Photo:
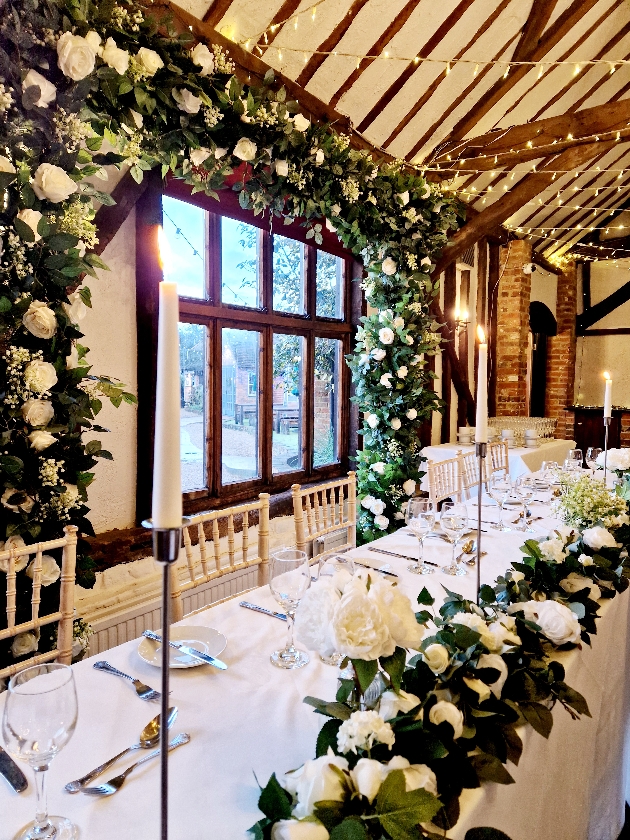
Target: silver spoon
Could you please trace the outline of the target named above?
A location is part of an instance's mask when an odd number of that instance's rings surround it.
[[[158,715],[145,726],[140,735],[138,743],[132,745],[101,765],[82,777],[65,785],[65,790],[70,793],[74,793],[78,792],[118,760],[130,752],[140,749],[150,749],[154,747],[159,743],[160,735],[160,715]],[[177,707],[170,707],[167,720],[167,727],[169,730],[176,718],[178,713]]]
[[[462,546],[462,550],[457,558],[459,562],[464,555],[471,555],[462,561],[469,566],[474,566],[476,561],[475,559],[476,555],[477,545],[476,540],[472,539],[465,542]],[[487,552],[480,552],[482,557],[487,555]]]

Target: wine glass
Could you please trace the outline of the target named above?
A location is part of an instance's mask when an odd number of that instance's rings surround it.
[[[415,534],[419,541],[419,557],[417,562],[408,566],[408,570],[416,574],[429,574],[434,572],[433,568],[424,563],[423,556],[425,538],[431,531],[435,523],[435,510],[433,502],[427,498],[414,498],[409,501],[407,509],[408,515],[408,528]]]
[[[556,479],[556,474],[559,468],[558,462],[554,461],[547,461],[543,460],[541,465],[541,469],[540,471],[543,478],[551,484],[555,483]]]
[[[582,469],[583,460],[583,451],[580,449],[570,449],[567,457],[575,462],[574,470],[578,470]]]
[[[453,545],[451,562],[449,566],[443,566],[442,571],[447,574],[454,576],[462,576],[467,574],[467,570],[457,563],[456,558],[457,543],[466,530],[468,525],[468,512],[465,504],[447,502],[443,502],[440,518],[440,522],[442,529],[450,539]]]
[[[286,669],[297,669],[309,663],[309,657],[305,652],[295,647],[293,637],[295,614],[300,601],[311,583],[311,571],[307,555],[302,551],[290,548],[283,548],[271,554],[269,577],[269,586],[274,597],[285,610],[287,615],[288,633],[287,642],[284,649],[275,651],[270,657],[272,663],[278,667]]]
[[[504,504],[511,491],[511,481],[509,475],[504,475],[500,473],[492,473],[488,482],[488,492],[491,497],[499,506],[499,522],[490,526],[494,529],[500,531],[512,531],[510,527],[504,524],[503,520]]]
[[[598,467],[597,459],[603,450],[597,447],[589,447],[586,452],[586,456],[585,460],[591,472],[591,477],[595,477],[594,476],[595,471]]]
[[[15,840],[70,840],[78,836],[78,830],[67,818],[47,815],[46,772],[53,758],[69,741],[76,726],[78,711],[77,698],[73,672],[70,666],[53,663],[31,666],[13,676],[9,683],[2,721],[2,732],[8,752],[14,757],[28,763],[34,770],[37,801],[35,821],[27,826],[16,836]]]

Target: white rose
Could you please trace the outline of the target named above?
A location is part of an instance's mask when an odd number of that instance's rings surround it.
[[[390,656],[394,652],[396,645],[392,638],[388,627],[377,605],[368,596],[365,579],[355,576],[348,585],[335,609],[333,624],[336,650],[352,659],[375,660],[382,656]]]
[[[388,388],[392,388],[391,380],[394,376],[390,373],[386,373],[381,376],[379,381],[381,385]]]
[[[594,562],[592,556],[587,555],[583,553],[579,555],[578,560],[583,566],[589,566],[594,565]]]
[[[100,54],[102,59],[108,66],[114,68],[119,75],[123,75],[127,72],[129,65],[129,53],[125,50],[118,48],[113,38],[109,37],[105,45]]]
[[[190,155],[190,160],[194,166],[199,167],[204,163],[204,161],[212,155],[211,151],[209,149],[202,147],[202,148],[191,150]]]
[[[340,753],[352,752],[356,754],[358,749],[370,750],[375,743],[384,743],[391,749],[395,740],[395,736],[391,726],[377,712],[370,710],[353,712],[348,720],[343,722],[337,733],[337,743]]]
[[[289,165],[287,160],[275,160],[275,171],[278,176],[284,177],[288,176],[289,169]]]
[[[382,361],[386,356],[386,351],[382,348],[376,348],[370,352],[375,361]],[[379,332],[379,338],[380,336],[380,330]]]
[[[237,143],[232,153],[237,158],[244,161],[250,161],[255,158],[257,151],[257,145],[252,141],[245,137],[242,137]]]
[[[491,652],[502,652],[504,645],[515,646],[521,644],[521,640],[515,631],[515,620],[505,614],[501,619],[490,623],[487,628],[488,636],[484,637],[483,641]]]
[[[408,370],[407,366],[401,366],[401,367],[397,369],[396,373],[398,377],[398,378],[403,379],[408,375]]]
[[[398,693],[392,690],[388,690],[382,694],[379,703],[379,713],[383,720],[388,721],[396,717],[399,712],[408,713],[413,709],[420,705],[420,699],[416,696],[402,690]]]
[[[601,598],[601,590],[590,578],[580,575],[575,572],[571,572],[566,578],[560,581],[559,585],[569,594],[573,594],[587,588],[589,589],[589,597],[594,600]]]
[[[51,363],[42,361],[37,359],[30,362],[26,367],[24,371],[24,377],[27,388],[32,391],[38,393],[43,393],[49,389],[58,382],[56,371],[54,367]]]
[[[164,67],[164,63],[159,55],[153,50],[142,47],[138,52],[136,57],[146,71],[152,76],[160,69]]]
[[[374,524],[381,530],[386,530],[389,525],[389,518],[383,515],[376,515],[374,519]]]
[[[391,257],[387,257],[382,263],[381,268],[382,272],[387,276],[391,276],[395,274],[397,270],[397,264]]]
[[[414,340],[412,336],[408,333],[404,338],[407,344],[411,346],[412,345]]]
[[[64,31],[57,43],[58,64],[63,73],[74,81],[78,81],[89,75],[94,69],[96,57],[96,52],[93,47],[94,41]]]
[[[436,643],[428,646],[422,653],[423,659],[431,670],[436,674],[441,674],[447,669],[450,663],[450,654],[447,648],[441,644]]]
[[[204,77],[210,74],[214,71],[215,64],[213,55],[205,44],[199,43],[195,47],[191,52],[191,60],[197,65],[201,67],[199,75]]]
[[[567,556],[568,552],[565,548],[562,541],[557,539],[549,539],[538,544],[541,552],[545,558],[558,564],[562,563]]]
[[[393,418],[390,423],[391,427],[396,431],[400,429],[402,424],[401,420],[398,418]]]
[[[343,771],[348,771],[348,761],[341,756],[336,755],[329,749],[328,754],[313,760],[306,761],[302,767],[286,774],[283,780],[283,785],[290,794],[297,797],[297,803],[292,814],[298,819],[310,816],[313,812],[315,803],[322,800],[337,801],[343,801],[345,793],[344,787],[338,773],[333,770],[331,765]]]
[[[12,535],[4,543],[0,543],[0,551],[8,551],[12,548],[19,549],[24,548],[26,544],[21,536],[17,535]],[[26,566],[29,560],[28,555],[20,556],[15,558],[15,571],[18,572],[23,570]],[[0,571],[8,574],[9,558],[0,560]]]
[[[37,451],[42,451],[57,442],[57,440],[53,435],[46,431],[36,430],[31,432],[28,437],[31,447]]]
[[[42,555],[41,582],[42,586],[48,586],[55,582],[59,579],[61,573],[61,569],[53,557],[49,555]],[[32,560],[29,564],[25,574],[34,580],[34,572],[35,560]]]
[[[466,626],[480,634],[480,641],[488,650],[493,651],[502,647],[502,641],[497,640],[495,634],[491,631],[483,618],[477,614],[469,613],[459,612],[450,619],[452,623]]]
[[[323,656],[331,656],[335,651],[334,640],[332,636],[332,621],[335,608],[340,599],[340,594],[330,580],[320,579],[316,585],[309,588],[301,600],[296,614],[295,625],[296,638],[310,650],[315,650]]]
[[[381,762],[367,758],[361,758],[350,773],[353,782],[359,793],[367,798],[371,804],[374,800],[387,773],[387,768]]]
[[[217,147],[216,146],[214,153],[215,159],[220,159],[224,157],[227,153],[228,152],[227,148]]]
[[[80,292],[76,291],[68,296],[69,303],[63,303],[62,306],[68,318],[72,323],[77,324],[84,319],[87,313],[88,309],[81,296]]]
[[[417,418],[417,410],[414,408],[410,408],[406,413],[406,417],[411,420],[413,420]]]
[[[386,622],[391,636],[395,644],[403,648],[419,649],[424,632],[423,628],[417,621],[409,598],[396,587],[381,578],[372,581],[368,597],[377,604],[381,615]]]
[[[410,198],[409,191],[405,191],[405,192],[397,194],[397,199],[398,197],[399,202],[402,206],[406,206],[409,202]]]
[[[78,188],[77,184],[70,178],[62,168],[48,163],[42,163],[36,171],[32,183],[33,189],[40,200],[45,199],[53,203],[59,203],[68,199],[70,195],[76,192]]]
[[[402,770],[405,778],[405,786],[407,792],[422,788],[434,796],[438,796],[437,783],[437,779],[434,773],[427,765],[421,764],[411,764],[407,759],[400,755],[396,755],[388,762],[387,767],[389,772],[396,770]]]
[[[371,512],[376,516],[381,516],[385,509],[385,504],[382,500],[374,498],[372,502],[371,507]]]
[[[1,504],[6,508],[15,512],[22,511],[20,512],[30,513],[34,505],[34,500],[24,492],[11,488],[7,488],[0,499]],[[8,501],[13,497],[14,497],[14,501]]]
[[[35,242],[41,240],[41,236],[37,231],[37,227],[42,217],[42,213],[31,209],[22,209],[17,214],[17,218],[29,226],[33,231],[35,238]]]
[[[561,645],[568,643],[579,643],[581,634],[581,629],[576,617],[568,607],[553,600],[527,602],[531,605],[531,613],[535,616],[533,620],[541,628],[541,632],[554,644]],[[526,607],[527,604],[518,606]]]
[[[414,495],[416,488],[416,481],[412,479],[408,479],[408,480],[404,482],[402,486],[404,493],[408,496]]]
[[[289,820],[280,820],[274,824],[271,834],[271,840],[329,840],[330,835],[321,822]]]
[[[380,475],[383,475],[385,470],[385,463],[383,462],[376,462],[371,465],[370,469],[371,469],[376,473]]]
[[[454,731],[454,739],[460,738],[463,733],[463,714],[454,704],[448,701],[440,700],[431,709],[429,713],[429,721],[435,725],[438,725],[443,722],[448,722],[452,727]]]
[[[315,156],[315,166],[319,166],[324,162],[325,158],[325,154],[323,150],[322,149],[318,149]]]
[[[584,543],[592,549],[596,551],[604,547],[617,547],[617,543],[613,535],[605,528],[601,526],[596,526],[591,528],[584,530],[582,534],[582,539]]]
[[[396,328],[403,328],[405,323],[403,318],[399,316],[393,320],[393,326]]]
[[[11,161],[4,155],[0,155],[0,172],[4,172],[13,174],[17,173],[15,167]]]
[[[392,329],[388,327],[384,327],[379,330],[379,339],[382,344],[389,345],[393,343],[395,337],[395,333]]]
[[[86,34],[85,39],[89,45],[96,54],[98,54],[100,45],[102,40],[99,34],[95,30],[91,30]]]
[[[51,339],[57,331],[57,322],[55,314],[47,305],[44,301],[32,301],[28,309],[23,316],[22,323],[30,333],[39,338],[44,339]]]
[[[376,500],[373,496],[369,495],[361,499],[361,506],[368,510],[371,510],[373,505]]]
[[[478,694],[480,703],[482,703],[489,699],[492,693],[488,685],[485,684],[482,680],[468,677],[463,677],[463,681],[470,689]]]
[[[421,266],[427,265],[431,265],[433,263],[432,262],[431,258],[427,256],[422,259],[420,263]]]
[[[630,470],[630,448],[613,448],[608,450],[607,463],[608,469],[623,471]],[[597,464],[602,467],[604,466],[605,453],[603,451],[597,458]]]
[[[478,660],[477,668],[492,668],[498,670],[500,674],[499,678],[493,683],[488,686],[496,698],[500,698],[502,690],[508,675],[508,669],[503,657],[494,653],[489,654],[482,654]]]
[[[55,100],[57,90],[55,85],[50,82],[43,76],[33,69],[30,69],[22,83],[23,91],[30,87],[35,86],[40,89],[40,95],[38,99],[34,104],[38,107],[46,108]]]
[[[296,114],[293,119],[294,128],[298,131],[302,133],[306,132],[310,126],[310,121],[301,114]]]
[[[17,635],[14,639],[11,647],[11,651],[14,658],[20,657],[37,650],[38,648],[38,641],[33,632],[25,632]]]
[[[31,426],[46,426],[52,419],[54,415],[54,409],[52,403],[46,400],[30,398],[23,404],[21,409],[24,420]]]
[[[367,424],[371,429],[375,429],[379,423],[379,419],[376,414],[370,413],[366,419]]]
[[[196,96],[187,88],[173,88],[171,92],[174,99],[178,106],[179,110],[189,114],[197,114],[199,111],[202,103],[200,98]]]

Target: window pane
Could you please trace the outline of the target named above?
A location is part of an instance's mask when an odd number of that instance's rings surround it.
[[[206,355],[207,339],[206,328],[197,324],[179,323],[180,350],[181,396],[180,428],[181,432],[182,492],[206,488],[206,470],[205,466],[206,446]]]
[[[316,467],[338,462],[338,432],[339,420],[338,391],[340,378],[341,342],[335,339],[315,338],[314,393],[314,444],[313,465]]]
[[[344,260],[331,254],[318,250],[316,268],[316,314],[319,317],[343,319]]]
[[[223,328],[222,333],[222,483],[227,484],[260,477],[259,461],[258,414],[259,410],[258,387],[260,332]]]
[[[189,203],[163,196],[163,225],[168,252],[164,260],[164,278],[178,283],[178,291],[181,296],[200,298],[206,298],[206,255],[207,251],[206,244],[207,216],[206,211]]]
[[[303,243],[278,235],[273,235],[273,308],[277,311],[299,314],[304,314],[305,257],[305,248]]]
[[[273,334],[273,375],[274,379],[273,400],[273,421],[272,466],[274,474],[284,473],[302,468],[302,415],[304,339],[300,336],[280,334]]]
[[[223,303],[258,308],[260,298],[259,259],[261,251],[261,233],[258,228],[226,217],[221,217],[221,271],[222,285],[221,298]]]

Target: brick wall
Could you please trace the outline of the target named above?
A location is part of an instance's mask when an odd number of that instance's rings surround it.
[[[545,405],[545,416],[557,418],[556,438],[573,438],[574,413],[563,410],[574,402],[574,391],[576,348],[575,323],[577,300],[577,275],[575,263],[570,263],[558,278],[558,288],[556,316],[558,327],[558,335],[548,339],[547,352],[547,389]]]
[[[502,262],[504,266],[499,286],[497,306],[496,387],[496,416],[516,416],[529,414],[526,385],[529,321],[529,309],[531,289],[531,275],[524,273],[522,269],[524,264],[531,262],[531,243],[521,240],[515,240],[510,243],[509,248],[502,248]]]

